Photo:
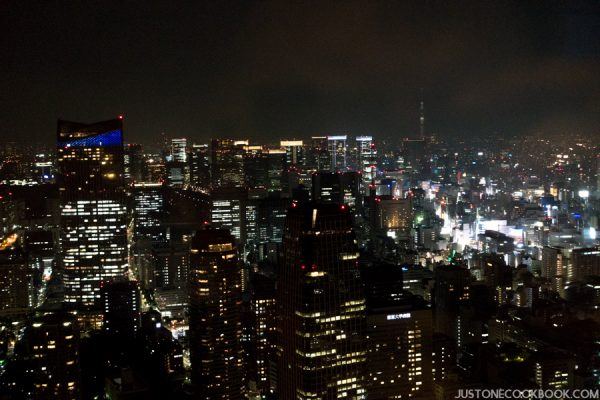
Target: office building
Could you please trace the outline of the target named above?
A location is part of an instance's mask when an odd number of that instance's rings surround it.
[[[279,329],[281,336],[277,386],[279,397],[287,399],[331,399],[335,398],[366,399],[365,384],[365,374],[366,350],[364,340],[365,314],[365,300],[358,270],[358,250],[348,208],[342,205],[309,203],[290,207],[285,225],[282,261],[280,265],[278,289]]]
[[[239,243],[244,243],[246,238],[245,229],[245,214],[246,204],[248,200],[248,194],[247,190],[240,188],[223,188],[225,189],[213,190],[211,193],[211,200],[212,204],[211,211],[211,224],[217,228],[228,229]]]
[[[228,231],[210,228],[198,231],[192,240],[190,258],[189,293],[189,335],[190,357],[192,368],[192,381],[202,399],[242,399],[243,377],[242,353],[240,344],[242,330],[241,323],[241,273],[234,238]]]
[[[457,316],[461,305],[466,303],[470,297],[471,276],[468,269],[460,266],[450,265],[437,266],[434,270],[434,277],[433,300],[435,315],[435,331],[456,339],[461,336],[461,328],[458,323]]]
[[[282,187],[282,173],[285,168],[286,152],[282,149],[268,149],[261,146],[244,146],[244,179],[246,187],[253,189],[264,189],[270,192],[276,191],[280,191]]]
[[[333,172],[338,171],[342,171],[346,170],[347,166],[347,135],[336,135],[327,137],[328,147],[328,151],[331,158],[330,165],[331,165],[330,170]]]
[[[360,175],[353,171],[342,172],[344,173],[319,172],[312,175],[312,199],[316,201],[341,204],[345,204],[351,207],[359,206],[361,202],[360,187]]]
[[[185,164],[187,161],[187,138],[172,138],[171,141],[171,153],[172,161],[177,163],[181,163]]]
[[[243,186],[244,182],[244,170],[243,166],[244,152],[244,146],[248,146],[248,141],[237,141],[230,139],[212,139],[211,144],[211,178],[213,187]]]
[[[68,314],[54,313],[35,318],[25,331],[21,342],[17,350],[18,356],[25,360],[26,365],[23,377],[26,392],[31,393],[33,399],[39,399],[76,400],[80,398],[81,385],[80,381],[79,344],[79,328],[75,317]]]
[[[204,190],[208,190],[210,187],[211,174],[210,167],[210,149],[208,144],[193,144],[189,155],[190,171],[190,184],[195,187]]]
[[[276,297],[276,281],[271,277],[256,273],[251,276],[251,308],[252,318],[251,347],[250,365],[248,365],[249,375],[249,382],[253,381],[259,394],[263,396],[276,391],[276,322],[277,318]]]
[[[101,289],[101,296],[103,308],[103,330],[110,336],[121,341],[129,341],[134,338],[139,329],[140,323],[140,291],[137,281],[133,281],[122,278],[107,282],[103,282]]]
[[[407,294],[405,299],[398,299],[387,304],[379,303],[368,305],[367,318],[367,339],[368,347],[367,364],[368,378],[367,391],[370,398],[379,399],[430,397],[433,380],[432,373],[432,353],[433,349],[432,338],[432,310],[428,308],[423,300]]]
[[[124,197],[124,182],[122,120],[117,119],[91,124],[84,124],[59,120],[58,125],[57,141],[58,157],[58,174],[57,178],[60,200],[60,241],[66,306],[79,311],[100,309],[100,283],[111,278],[124,276],[128,268],[126,228],[126,209]]]
[[[582,282],[593,276],[600,276],[600,248],[596,247],[597,248],[587,248],[573,249],[571,256],[571,264],[568,270],[568,281],[578,281]]]
[[[357,148],[357,158],[356,162],[358,171],[362,174],[362,190],[364,194],[368,194],[367,192],[369,185],[373,184],[377,174],[377,154],[375,146],[372,136],[356,136]]]
[[[558,293],[562,293],[564,287],[569,257],[569,250],[561,247],[549,246],[545,246],[542,250],[542,259],[541,276],[544,278],[549,279],[552,283],[553,290]]]
[[[163,189],[161,183],[148,183],[142,182],[133,184],[133,204],[134,236],[135,239],[146,238],[152,241],[158,241],[164,238],[166,234],[165,230],[161,225],[161,219],[165,209]]]
[[[280,146],[285,150],[286,156],[285,160],[287,167],[300,167],[305,165],[305,157],[304,144],[302,140],[280,140]]]
[[[142,146],[139,144],[133,144],[129,143],[124,148],[124,178],[127,183],[132,183],[139,182],[143,181],[144,177],[144,158],[142,150]]]
[[[160,242],[153,244],[151,248],[152,262],[154,273],[154,287],[164,289],[185,289],[188,281],[189,265],[189,249],[190,245],[188,240],[180,240],[172,239],[165,242]]]
[[[307,159],[307,167],[314,171],[332,171],[330,152],[329,153],[328,141],[327,136],[312,136],[311,139],[310,146],[308,150]]]
[[[411,198],[404,199],[386,195],[388,196],[376,196],[371,206],[371,223],[375,233],[376,232],[395,239],[404,238],[408,237],[411,231],[414,214],[413,213]]]

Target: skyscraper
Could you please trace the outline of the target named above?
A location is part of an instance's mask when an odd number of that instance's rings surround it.
[[[165,233],[161,225],[160,217],[164,211],[164,199],[162,183],[136,183],[133,187],[134,239],[147,238],[153,241],[157,241],[165,237]]]
[[[210,157],[209,146],[206,144],[193,144],[189,155],[190,169],[190,182],[192,186],[206,190],[210,187]]]
[[[278,372],[278,391],[281,399],[332,399],[337,398],[360,399],[366,398],[364,369],[366,354],[364,341],[365,313],[365,302],[358,270],[358,250],[348,207],[343,205],[311,203],[290,208],[286,220],[283,255],[279,273],[278,298],[280,321],[279,331],[281,336]]]
[[[144,158],[143,160],[142,146],[139,144],[127,144],[124,149],[124,177],[127,183],[135,182],[139,182],[143,180]]]
[[[171,141],[170,155],[167,159],[167,178],[169,186],[176,187],[182,187],[188,184],[190,175],[189,170],[189,166],[187,162],[187,138],[173,138]]]
[[[248,190],[241,188],[224,188],[213,190],[211,194],[211,223],[217,228],[228,229],[242,247],[245,243],[247,238],[246,209],[248,201]]]
[[[172,161],[179,163],[186,163],[187,159],[187,138],[172,138],[171,141],[171,151]]]
[[[329,154],[328,141],[326,136],[312,136],[311,139],[311,143],[308,154],[307,161],[308,167],[315,171],[330,171],[332,167],[331,166],[331,159]]]
[[[376,154],[377,154],[372,136],[356,136],[357,146],[357,170],[362,173],[363,188],[363,193],[367,194],[367,190],[369,186],[374,180],[376,177],[377,169]]]
[[[103,308],[103,328],[106,333],[112,337],[122,342],[132,340],[139,329],[140,323],[140,292],[137,282],[123,278],[102,284],[101,293]]]
[[[242,354],[240,343],[242,331],[241,322],[241,274],[234,238],[228,231],[209,228],[197,232],[192,241],[190,258],[189,289],[190,303],[189,314],[190,356],[192,367],[192,381],[203,399],[241,399],[243,384]]]
[[[252,342],[250,360],[248,368],[249,381],[254,381],[258,392],[264,396],[272,391],[275,385],[276,369],[275,355],[276,341],[276,321],[277,317],[276,300],[276,289],[275,280],[271,277],[257,273],[252,275],[251,282],[251,332]]]
[[[122,119],[115,119],[91,124],[84,124],[59,120],[57,136],[58,166],[58,175],[57,180],[59,188],[61,220],[60,225],[60,238],[65,295],[65,302],[67,307],[81,311],[88,310],[98,311],[100,306],[100,282],[111,278],[125,275],[128,269],[126,231],[126,208],[124,198],[124,175]]]
[[[285,149],[286,155],[286,164],[288,167],[295,166],[303,166],[305,162],[304,145],[302,140],[280,140],[280,146]]]
[[[248,141],[237,141],[230,139],[212,139],[211,144],[211,178],[213,187],[228,186],[242,186],[244,182],[243,163],[243,157],[244,153],[243,146],[248,145]]]
[[[331,158],[331,170],[336,171],[345,170],[347,166],[347,135],[336,135],[327,137],[328,143],[329,154]]]

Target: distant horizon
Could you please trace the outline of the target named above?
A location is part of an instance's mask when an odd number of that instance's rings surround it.
[[[502,2],[472,1],[433,4],[412,2],[322,2],[318,3],[254,2],[196,3],[184,6],[167,2],[139,5],[108,0],[95,4],[11,2],[0,16],[5,61],[0,66],[0,115],[3,139],[46,142],[57,118],[88,122],[124,113],[129,122],[126,129],[129,142],[151,143],[160,132],[202,140],[216,136],[248,137],[259,142],[273,136],[306,137],[315,133],[355,132],[390,139],[419,133],[419,103],[424,100],[426,132],[448,137],[478,137],[587,132],[600,137],[600,3],[588,0],[564,2]]]
[[[348,131],[320,132],[300,134],[288,134],[281,132],[277,136],[271,135],[267,138],[233,133],[231,134],[200,136],[191,134],[172,133],[165,131],[158,131],[150,136],[146,136],[141,140],[128,140],[128,136],[127,116],[124,116],[124,122],[123,131],[125,144],[140,144],[144,146],[158,146],[157,140],[165,132],[168,138],[187,138],[192,143],[209,143],[211,139],[217,138],[246,139],[258,144],[272,144],[281,140],[308,140],[314,136],[348,135],[349,137],[364,136],[362,135],[372,136],[375,141],[400,141],[406,139],[419,139],[418,127],[411,133],[390,136],[379,135],[374,132],[356,132]],[[46,137],[45,142],[30,143],[31,139],[20,136],[4,141],[21,145],[55,146],[56,137],[56,121],[61,120],[89,124],[118,118],[120,114],[111,118],[100,118],[88,121],[69,118],[58,118],[54,120],[53,129]],[[508,133],[488,132],[483,135],[475,136],[471,133],[455,134],[433,133],[425,131],[425,137],[435,136],[444,140],[453,139],[487,140],[493,137],[499,139],[513,140],[523,135],[516,133]],[[551,137],[561,137],[565,135],[573,137],[590,139],[600,135],[600,132],[567,132],[563,133],[538,131],[529,133],[528,136],[537,137],[541,135]]]

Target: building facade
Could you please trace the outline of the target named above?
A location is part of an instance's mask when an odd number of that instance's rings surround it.
[[[348,208],[342,205],[311,203],[290,208],[286,221],[283,245],[283,259],[280,266],[278,290],[280,347],[278,371],[278,392],[281,399],[332,399],[336,398],[359,399],[366,398],[365,385],[365,372],[366,350],[364,342],[365,312],[365,301],[358,271],[358,250]]]
[[[84,124],[59,120],[58,125],[57,141],[58,163],[58,174],[57,178],[60,200],[60,234],[61,256],[65,289],[65,302],[68,308],[83,311],[100,309],[100,283],[105,280],[125,275],[128,269],[126,223],[126,208],[124,196],[124,169],[122,123],[121,118],[92,124]]]

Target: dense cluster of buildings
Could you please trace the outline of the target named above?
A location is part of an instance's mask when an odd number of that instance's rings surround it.
[[[376,142],[372,136],[329,135],[258,145],[246,140],[219,138],[203,143],[163,135],[157,149],[124,142],[122,118],[90,124],[59,121],[55,150],[30,150],[6,142],[0,153],[0,398],[67,399],[109,398],[113,399],[184,398],[215,399],[448,399],[464,388],[592,388],[600,386],[600,163],[598,142],[583,138],[556,139],[540,138],[446,141],[433,137]]]

